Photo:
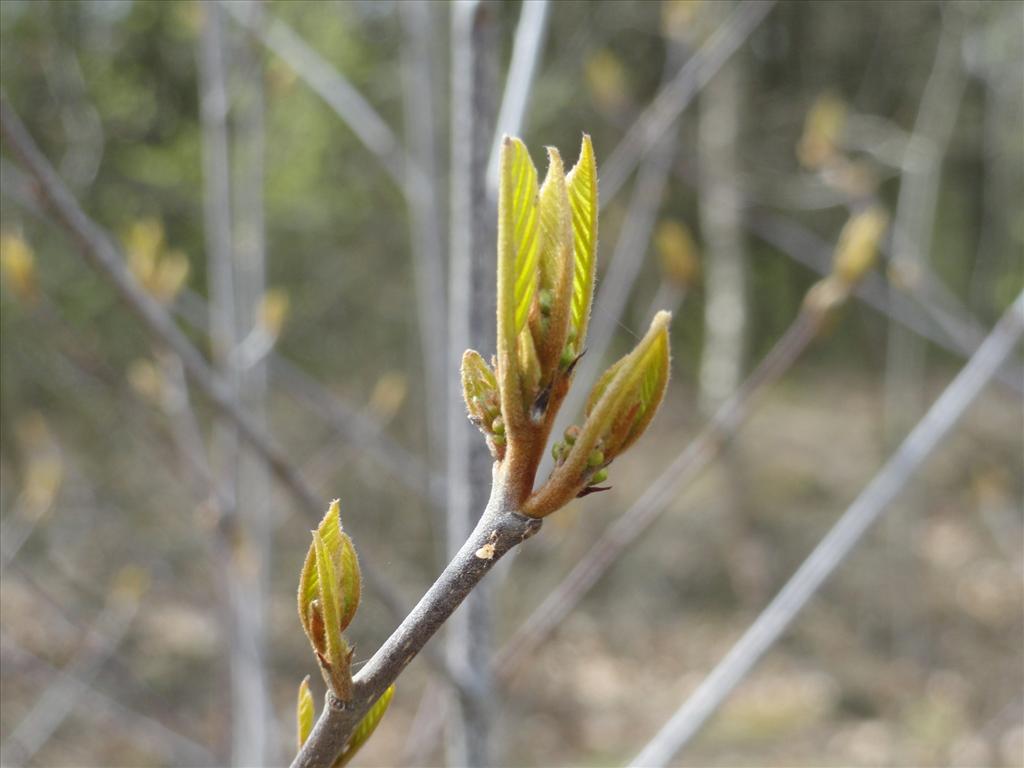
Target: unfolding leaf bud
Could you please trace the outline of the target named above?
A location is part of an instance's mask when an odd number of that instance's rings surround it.
[[[298,693],[297,710],[297,742],[300,750],[308,738],[314,723],[315,713],[314,702],[309,686],[309,676],[307,675],[300,684]]]
[[[317,529],[312,532],[313,540],[300,576],[298,607],[301,622],[319,661],[325,680],[339,699],[346,700],[351,696],[351,677],[350,670],[351,650],[341,634],[351,622],[359,603],[361,587],[361,577],[357,557],[350,538],[342,531],[339,504],[335,499]]]
[[[547,289],[542,289],[538,295],[538,303],[541,313],[545,315],[550,314],[553,298],[551,290]]]

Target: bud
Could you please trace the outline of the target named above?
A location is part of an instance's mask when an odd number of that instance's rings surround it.
[[[314,723],[315,713],[314,702],[309,686],[309,676],[307,675],[300,684],[298,692],[297,711],[297,743],[300,750],[308,738]]]
[[[319,661],[325,680],[335,694],[344,701],[351,697],[350,661],[352,652],[342,635],[354,616],[360,599],[361,579],[357,556],[350,538],[341,529],[339,501],[334,500],[317,529],[312,532],[313,540],[301,573],[298,595],[298,609],[301,622]]]
[[[878,254],[878,246],[888,227],[889,217],[885,210],[878,206],[874,206],[855,214],[849,219],[840,234],[834,257],[833,274],[847,286],[852,287],[859,283],[876,262]]]
[[[562,459],[547,481],[524,505],[524,513],[533,517],[544,517],[567,503],[583,490],[593,469],[604,467],[632,445],[646,429],[663,398],[669,375],[669,347],[668,326],[672,316],[667,312],[659,312],[654,318],[646,335],[630,353],[611,366],[595,385],[586,408],[586,419],[574,442]]]

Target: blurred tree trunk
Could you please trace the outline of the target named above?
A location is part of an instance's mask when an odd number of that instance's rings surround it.
[[[264,287],[262,188],[262,68],[255,84],[247,76],[238,118],[242,127],[235,163],[237,191],[235,216],[232,210],[232,158],[229,138],[227,76],[231,58],[221,7],[215,3],[205,6],[200,62],[204,187],[204,215],[207,249],[212,362],[250,412],[262,420],[262,404],[266,389],[266,369],[260,364],[241,372],[235,352],[246,328],[250,327]],[[230,662],[232,727],[231,760],[235,766],[262,766],[268,761],[268,736],[273,722],[264,663],[264,605],[268,586],[265,566],[269,555],[268,484],[263,463],[241,446],[236,429],[219,422],[214,428],[211,469],[229,508],[222,510],[229,530],[230,562],[222,564],[228,602],[226,635]],[[258,12],[256,3],[247,8]]]
[[[436,449],[446,443],[447,413],[439,404],[445,401],[449,372],[448,367],[442,224],[436,137],[435,64],[433,33],[434,6],[424,0],[411,0],[398,6],[403,29],[402,64],[403,108],[405,141],[410,162],[405,169],[404,189],[410,218],[410,239],[417,306],[417,323],[425,378],[424,389],[430,469],[439,470],[443,457]],[[444,504],[435,505],[438,535],[445,525]],[[434,488],[436,498],[445,488]],[[440,477],[442,473],[434,472],[431,477]]]
[[[892,229],[892,252],[889,270],[891,303],[899,293],[914,292],[914,285],[926,287],[931,266],[933,238],[938,210],[942,167],[953,133],[966,80],[961,64],[963,9],[952,5],[942,16],[942,29],[937,40],[933,63],[922,94],[912,133],[906,144],[901,164],[900,186]],[[882,531],[888,546],[886,573],[888,624],[898,654],[913,652],[917,657],[927,658],[931,643],[915,629],[915,596],[920,593],[922,574],[914,559],[912,511],[920,494],[912,490],[905,494],[900,503],[905,514],[889,515]],[[923,339],[891,319],[888,328],[885,375],[884,434],[887,451],[899,443],[925,410],[927,345]]]
[[[699,374],[699,408],[709,418],[741,384],[746,348],[748,259],[743,225],[739,159],[740,127],[743,121],[742,106],[746,98],[745,52],[737,52],[708,84],[700,97],[698,137],[700,164],[699,187],[699,213],[706,256],[704,263],[705,282],[704,341]],[[724,505],[721,550],[734,592],[744,602],[756,602],[765,585],[763,548],[757,543],[749,513],[741,456],[733,445],[722,449],[720,495]],[[719,24],[725,16],[725,8],[710,7],[706,10]]]
[[[496,217],[487,196],[485,175],[496,118],[498,82],[496,3],[462,0],[452,6],[451,33],[451,206],[449,300],[448,497],[447,545],[449,555],[454,555],[463,544],[487,502],[491,478],[491,459],[483,440],[467,419],[458,372],[463,351],[470,346],[487,355],[493,348],[495,335],[496,263],[494,252]],[[457,694],[451,712],[447,742],[448,765],[486,766],[492,762],[492,700],[490,583],[485,582],[475,589],[447,624],[447,653],[452,664],[466,671],[474,692]]]

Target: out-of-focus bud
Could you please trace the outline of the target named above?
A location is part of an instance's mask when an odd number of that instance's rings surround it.
[[[386,424],[393,418],[405,401],[408,390],[408,380],[402,372],[392,371],[384,374],[377,380],[369,401],[369,407],[381,424]]]
[[[290,299],[286,290],[282,288],[271,288],[266,291],[261,298],[257,312],[257,320],[260,326],[269,334],[276,339],[280,334],[288,315],[290,304]]]
[[[309,676],[307,675],[300,684],[298,691],[297,712],[297,743],[300,750],[308,738],[314,724],[315,712],[314,702],[309,685]]]
[[[334,499],[317,529],[313,533],[313,543],[309,550],[301,573],[298,594],[298,609],[301,622],[315,652],[325,680],[337,697],[347,701],[351,696],[351,650],[342,635],[354,616],[360,599],[361,579],[357,556],[351,540],[341,529],[339,502]]]
[[[154,362],[148,359],[140,358],[130,364],[127,371],[127,380],[136,393],[152,403],[159,403],[163,398],[165,383],[163,374]]]
[[[190,271],[190,267],[187,255],[179,250],[172,250],[163,255],[157,262],[151,278],[150,292],[157,300],[166,305],[171,304],[178,295],[186,283]]]
[[[852,216],[841,231],[835,253],[833,269],[833,274],[845,284],[852,287],[859,283],[877,261],[880,242],[888,227],[889,219],[887,212],[879,206],[873,206]]]
[[[816,100],[807,114],[802,135],[797,146],[797,157],[803,166],[811,170],[818,170],[835,156],[845,124],[847,111],[845,103],[833,94],[825,93]]]
[[[37,289],[34,256],[32,249],[21,236],[13,233],[3,233],[0,237],[0,273],[3,279],[3,285],[8,288],[15,297],[22,300],[31,300],[35,298]]]
[[[700,273],[699,251],[689,230],[683,223],[672,220],[664,220],[658,225],[654,240],[663,277],[682,290],[690,289],[696,281]]]
[[[601,111],[615,113],[622,111],[628,104],[630,91],[626,71],[618,57],[608,49],[601,49],[589,57],[584,64],[584,75],[589,94],[596,107]]]

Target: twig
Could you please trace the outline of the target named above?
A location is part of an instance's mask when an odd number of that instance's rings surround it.
[[[887,297],[887,282],[877,274],[869,272],[854,291],[854,295],[864,303],[949,352],[967,358],[976,350],[977,344],[969,344],[965,341],[971,334],[970,330],[962,327],[957,319],[932,306],[924,311],[912,300],[899,292]],[[822,276],[830,271],[832,247],[817,235],[795,221],[767,211],[754,209],[748,212],[746,222],[751,232],[783,253]],[[998,381],[1019,393],[1024,393],[1024,369],[1010,359],[997,374]]]
[[[5,634],[0,634],[0,643],[5,659],[5,670],[9,670],[8,664],[27,664],[68,681],[77,689],[76,694],[83,705],[80,709],[81,713],[92,718],[100,718],[107,722],[107,727],[115,723],[123,732],[142,744],[157,748],[160,753],[177,765],[213,766],[218,762],[217,758],[203,745],[169,728],[158,720],[143,714],[134,708],[123,705],[114,698],[94,687],[91,683],[74,676],[72,672],[55,668],[48,662],[22,646]]]
[[[89,637],[58,677],[40,695],[31,709],[13,729],[3,745],[2,756],[4,763],[25,763],[41,749],[71,712],[125,637],[137,613],[139,605],[138,596],[116,591],[87,632]]]
[[[548,0],[524,0],[514,38],[512,53],[501,104],[499,110],[486,171],[486,179],[489,198],[497,199],[501,140],[504,135],[519,135],[528,103],[536,71],[540,61],[547,30]]]
[[[283,60],[315,91],[350,128],[359,140],[377,159],[399,188],[404,188],[406,169],[409,162],[401,145],[388,125],[351,83],[283,21],[274,17],[266,22],[249,18],[235,3],[221,0],[220,4],[240,24]]]
[[[634,123],[604,164],[601,177],[601,202],[602,208],[613,198],[645,154],[649,152],[684,110],[695,96],[758,26],[774,5],[774,0],[747,0],[733,12],[700,49],[681,68],[676,76],[664,86]]]
[[[688,742],[789,626],[803,607],[853,549],[867,530],[887,508],[935,448],[939,445],[1009,356],[1024,331],[1024,297],[1021,293],[977,351],[893,454],[778,594],[698,688],[630,764],[652,768],[667,765]]]
[[[780,378],[792,365],[815,337],[818,322],[805,310],[796,319],[743,384],[718,410],[702,431],[648,486],[647,490],[610,526],[570,572],[547,596],[504,644],[496,656],[496,672],[503,682],[510,682],[520,664],[528,658],[571,611],[622,553],[664,512],[669,501],[710,463],[725,443],[749,415],[755,396]]]
[[[325,706],[310,735],[292,764],[292,768],[329,768],[356,726],[371,705],[398,676],[479,582],[506,553],[539,530],[542,521],[522,516],[512,505],[502,484],[495,478],[490,499],[476,527],[463,546],[413,610],[355,677],[353,700],[347,705],[328,693],[325,699]]]

